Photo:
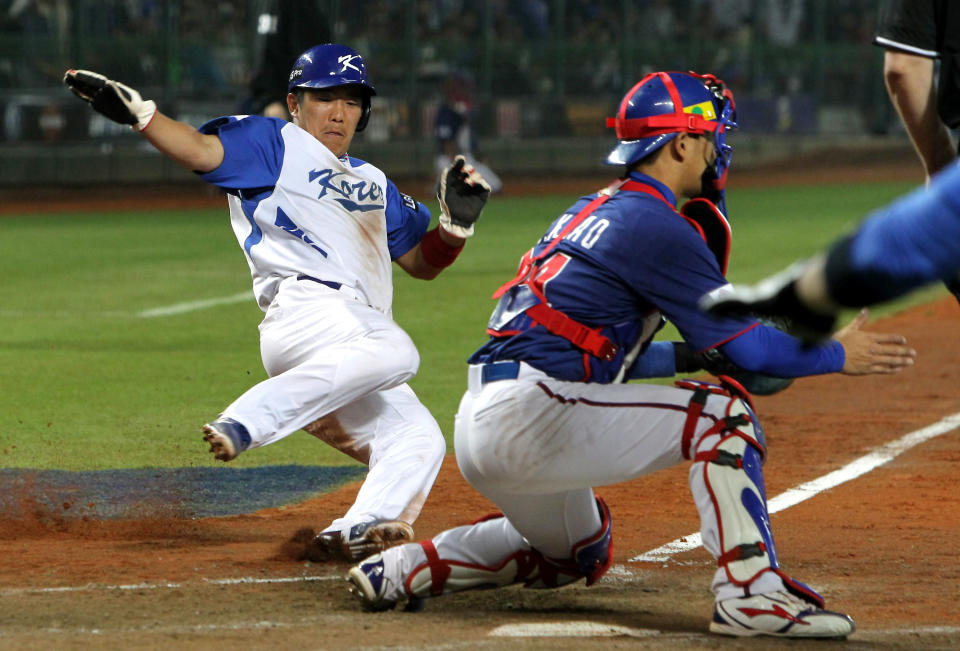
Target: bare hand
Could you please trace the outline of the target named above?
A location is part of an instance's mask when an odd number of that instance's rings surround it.
[[[849,375],[884,374],[896,373],[914,364],[917,352],[908,346],[906,338],[897,334],[867,332],[860,329],[869,319],[869,310],[863,309],[851,322],[833,335],[833,339],[841,343],[845,351],[845,362],[841,373]]]

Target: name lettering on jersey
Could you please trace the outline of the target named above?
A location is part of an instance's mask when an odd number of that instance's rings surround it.
[[[365,180],[360,180],[353,182],[352,178],[341,172],[335,172],[332,168],[322,170],[310,170],[309,175],[309,182],[317,182],[321,189],[318,198],[327,197],[328,191],[334,195],[332,199],[351,212],[364,212],[384,208],[383,192],[380,186],[375,183]]]
[[[569,221],[574,217],[574,213],[565,213],[559,217],[554,226],[541,240],[541,242],[545,242],[550,241],[558,237],[560,233]]]
[[[607,219],[598,219],[595,215],[591,215],[586,218],[564,237],[565,241],[577,243],[588,249],[593,247],[610,224]],[[563,229],[574,215],[570,213],[566,213],[557,220],[554,226],[544,237],[541,242],[550,241],[558,237]]]
[[[585,248],[589,249],[594,246],[602,234],[610,224],[607,219],[600,219],[590,225],[581,241],[581,245]]]
[[[296,225],[282,209],[278,207],[275,225],[301,240],[312,248],[321,253],[324,257],[328,257],[328,253],[315,244],[313,240],[300,228]]]

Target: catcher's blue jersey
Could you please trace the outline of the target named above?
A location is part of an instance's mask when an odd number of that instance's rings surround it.
[[[502,296],[487,327],[492,338],[469,358],[470,364],[506,360],[524,361],[558,379],[606,383],[628,379],[631,366],[658,329],[663,317],[671,321],[695,351],[720,346],[755,330],[770,330],[751,319],[716,318],[701,311],[697,303],[703,294],[727,284],[717,260],[700,233],[676,212],[673,192],[653,178],[634,172],[629,177],[645,185],[647,192],[619,190],[573,230],[544,259],[535,277],[533,292],[526,284],[515,285]],[[541,292],[550,306],[587,327],[598,329],[619,348],[614,359],[608,361],[586,353],[569,341],[536,324],[523,310],[537,302],[536,293]],[[840,344],[807,353],[791,348],[789,364],[797,375],[838,370],[843,360]],[[597,195],[583,197],[553,223],[532,251],[535,256]]]

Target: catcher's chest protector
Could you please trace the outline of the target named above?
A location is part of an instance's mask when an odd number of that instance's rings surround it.
[[[522,312],[531,319],[533,325],[541,325],[550,332],[565,339],[587,353],[605,361],[613,361],[620,349],[597,328],[591,328],[576,321],[550,305],[537,281],[538,272],[559,243],[582,224],[601,205],[619,191],[643,192],[666,201],[658,191],[643,183],[622,178],[604,189],[569,221],[555,238],[538,254],[534,255],[532,249],[523,256],[517,275],[493,294],[493,299],[499,299],[512,289],[516,295],[510,297],[509,306],[499,305],[491,320],[488,333],[493,336],[510,336],[517,333],[504,330],[501,326]]]

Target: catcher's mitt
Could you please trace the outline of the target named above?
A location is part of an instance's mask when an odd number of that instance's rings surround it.
[[[775,394],[789,387],[794,382],[793,378],[782,378],[746,370],[733,363],[715,348],[699,353],[694,353],[683,342],[674,342],[677,373],[681,373],[704,370],[715,376],[725,375],[731,377],[741,384],[750,394],[763,396]],[[791,325],[787,317],[765,317],[757,319],[763,324],[787,332]]]

